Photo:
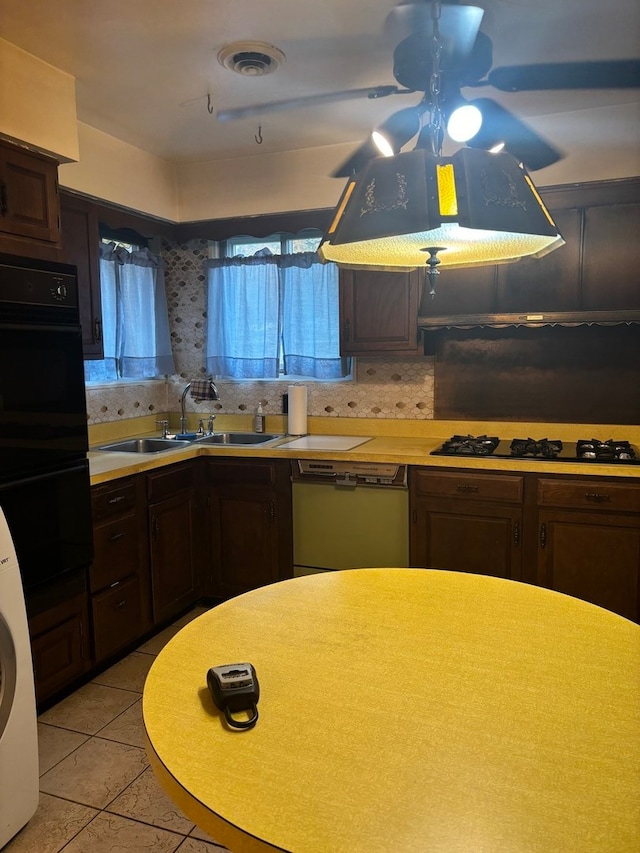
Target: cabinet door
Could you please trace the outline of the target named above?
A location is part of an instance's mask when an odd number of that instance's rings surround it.
[[[278,514],[273,494],[256,493],[249,490],[235,490],[230,495],[220,491],[213,491],[210,496],[210,517],[209,522],[212,563],[216,593],[226,598],[279,580],[278,525]]]
[[[57,165],[56,160],[0,142],[0,232],[14,236],[52,243],[58,243],[60,239],[59,204],[57,177]]]
[[[82,330],[84,358],[89,359],[101,359],[103,355],[101,299],[99,269],[99,235],[98,220],[95,206],[89,202],[63,193],[61,200],[62,249],[65,262],[76,265],[78,272],[80,319]]]
[[[342,355],[419,355],[417,319],[423,276],[421,270],[410,273],[387,272],[374,270],[343,270],[340,274],[340,350]]]
[[[452,270],[442,268],[436,282],[434,297],[429,296],[429,285],[425,285],[425,294],[422,299],[419,312],[422,322],[431,319],[470,315],[487,315],[495,313],[497,309],[496,292],[496,266],[481,266],[483,267]]]
[[[151,580],[154,621],[159,623],[170,618],[194,603],[199,597],[193,546],[195,531],[195,502],[192,492],[188,490],[149,507],[149,515]]]
[[[225,598],[293,575],[292,516],[290,468],[287,460],[262,460],[206,460],[206,477],[208,494],[209,532],[209,548],[212,573],[210,594]]]
[[[640,621],[640,517],[611,513],[545,509],[538,513],[538,581],[540,585],[587,601],[613,611],[634,621]]]
[[[583,310],[600,310],[607,311],[640,309],[640,289],[638,285],[638,269],[640,265],[640,203],[586,208],[585,225],[583,271]]]
[[[71,598],[56,605],[44,613],[29,620],[36,695],[39,704],[67,687],[83,675],[90,665],[87,596],[84,594]]]
[[[521,549],[522,513],[521,508],[452,500],[435,500],[417,499],[412,511],[411,538],[410,546],[412,566],[468,572],[513,579],[521,579]]]
[[[541,258],[525,258],[513,263],[499,265],[497,269],[498,285],[497,313],[510,313],[531,314],[580,311],[581,211],[577,209],[553,211],[554,219],[565,241],[565,245]]]

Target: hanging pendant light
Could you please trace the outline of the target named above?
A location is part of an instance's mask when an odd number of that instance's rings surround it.
[[[372,160],[348,182],[339,201],[331,223],[318,249],[321,258],[347,268],[376,268],[388,270],[407,271],[426,266],[433,296],[438,266],[455,268],[508,263],[524,257],[541,257],[565,243],[522,163],[506,152],[492,153],[482,149],[464,148],[448,158],[441,155],[445,121],[440,105],[441,83],[440,62],[442,43],[439,31],[440,2],[432,2],[432,68],[428,96],[430,117],[420,134],[415,150]]]
[[[329,228],[319,248],[320,257],[344,267],[359,268],[375,267],[391,270],[410,270],[426,265],[431,249],[437,247],[440,267],[457,268],[511,262],[527,256],[540,257],[565,243],[524,167],[508,153],[492,153],[476,149],[461,149],[451,157],[436,156],[423,148],[389,157],[375,158],[347,183]]]

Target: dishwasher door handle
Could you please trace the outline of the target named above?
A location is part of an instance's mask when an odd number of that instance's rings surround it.
[[[358,484],[357,476],[351,476],[350,474],[346,474],[341,478],[336,477],[335,482],[336,487],[354,489]]]

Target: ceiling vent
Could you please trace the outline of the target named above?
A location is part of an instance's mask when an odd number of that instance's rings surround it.
[[[285,61],[285,54],[270,44],[259,42],[237,42],[228,45],[221,49],[218,55],[219,62],[230,71],[246,76],[263,76],[275,72]]]

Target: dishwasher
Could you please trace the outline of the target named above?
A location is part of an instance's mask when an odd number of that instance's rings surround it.
[[[323,571],[371,567],[409,567],[409,527],[407,466],[398,464],[299,459],[292,462],[294,577]]]

